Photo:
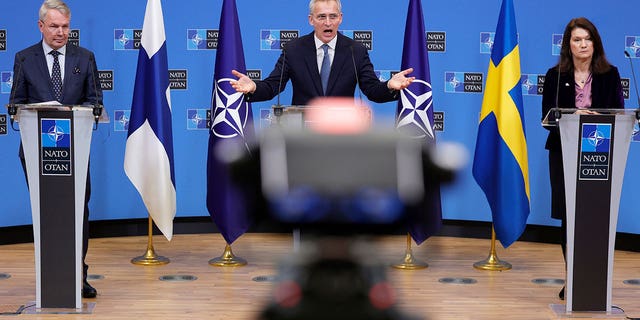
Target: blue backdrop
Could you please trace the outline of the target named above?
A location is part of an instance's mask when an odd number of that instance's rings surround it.
[[[91,154],[91,173],[92,181],[91,220],[100,220],[148,217],[142,201],[124,173],[123,164],[127,119],[131,104],[137,57],[136,39],[142,26],[146,1],[114,0],[106,2],[68,0],[72,13],[72,35],[81,45],[95,52],[105,94],[105,103],[112,121],[94,133]],[[586,16],[599,28],[609,60],[619,67],[624,84],[628,88],[631,69],[623,53],[625,49],[635,52],[640,34],[635,14],[640,8],[640,2],[624,0],[549,1],[516,1],[515,6],[520,45],[526,127],[528,142],[532,208],[528,224],[557,225],[556,221],[549,218],[550,194],[545,149],[546,132],[540,125],[541,98],[536,87],[547,69],[557,62],[557,38],[570,18]],[[173,81],[172,99],[178,217],[208,215],[205,204],[205,170],[208,133],[204,119],[210,104],[217,32],[222,2],[199,0],[174,1],[164,0],[163,5],[171,77]],[[429,55],[435,110],[444,113],[443,131],[437,133],[438,140],[462,143],[473,154],[483,92],[461,92],[448,81],[454,77],[464,82],[464,73],[480,73],[484,82],[489,62],[490,44],[497,22],[501,0],[423,0],[423,7],[431,51]],[[257,76],[267,76],[279,55],[279,42],[312,31],[308,21],[308,0],[237,0],[247,67]],[[344,0],[343,5],[344,19],[340,30],[370,47],[370,54],[376,70],[385,79],[400,66],[408,0],[388,1]],[[0,190],[1,200],[0,227],[31,224],[28,192],[17,155],[20,136],[1,121],[6,112],[4,107],[0,110]],[[41,0],[5,1],[0,12],[0,68],[2,84],[1,105],[8,103],[13,57],[16,52],[38,41],[37,13]],[[472,177],[470,162],[455,184],[442,190],[443,214],[446,219],[490,221],[490,211],[484,195]],[[640,158],[640,144],[632,143],[630,150],[621,202],[618,231],[640,234],[640,222],[634,191],[640,189],[638,162]],[[376,124],[392,127],[396,103],[373,104]],[[274,102],[253,104],[256,127],[265,124],[260,119]],[[626,103],[627,108],[636,108],[637,96],[632,88]],[[286,103],[290,102],[291,90],[289,85],[281,99]],[[472,91],[481,89],[476,82],[466,87]]]

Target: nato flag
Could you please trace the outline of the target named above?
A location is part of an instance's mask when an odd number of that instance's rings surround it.
[[[241,148],[248,148],[248,143],[254,139],[254,130],[252,112],[250,104],[246,102],[242,93],[238,93],[231,86],[229,82],[236,79],[230,72],[234,69],[242,73],[246,73],[242,41],[235,0],[223,0],[219,31],[219,39],[216,57],[213,84],[211,114],[211,129],[209,139],[207,171],[207,208],[215,223],[228,244],[231,244],[248,229],[250,221],[241,192],[234,185],[224,163],[220,160],[219,153],[221,143],[227,144],[232,143]]]
[[[397,129],[413,138],[424,140],[428,144],[435,146],[435,136],[433,126],[433,104],[429,65],[423,14],[420,0],[410,0],[407,16],[401,69],[414,68],[412,75],[416,78],[409,87],[401,91],[397,109]],[[438,186],[427,186],[427,197],[423,211],[413,215],[409,227],[409,232],[418,245],[438,231],[442,223],[440,190]]]

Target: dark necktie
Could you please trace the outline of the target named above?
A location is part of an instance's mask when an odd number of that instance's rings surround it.
[[[61,70],[58,57],[61,53],[53,49],[50,53],[53,57],[53,65],[51,75],[51,79],[54,96],[57,101],[60,101],[62,92],[62,85]]]
[[[331,66],[330,58],[328,52],[329,46],[326,44],[324,44],[321,46],[324,51],[324,54],[320,72],[321,80],[323,89],[323,93],[326,95],[327,88],[330,70],[330,64]]]

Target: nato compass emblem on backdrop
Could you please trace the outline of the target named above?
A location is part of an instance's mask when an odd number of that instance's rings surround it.
[[[129,123],[130,115],[130,110],[115,110],[114,113],[114,131],[119,132],[128,132]]]
[[[374,70],[375,74],[379,81],[384,82],[390,80],[393,75],[399,71],[383,70]]]
[[[219,34],[219,30],[215,29],[187,29],[187,50],[210,50],[217,49],[218,45]]]
[[[229,78],[218,79],[215,85],[215,107],[211,129],[214,134],[219,138],[233,138],[239,136],[244,139],[244,128],[247,122],[249,113],[249,104],[244,101],[244,94],[237,92],[231,87],[230,82],[236,80]]]
[[[276,121],[275,117],[272,112],[271,108],[267,109],[268,108],[262,108],[259,110],[260,114],[260,128],[266,128],[271,127],[271,126],[276,124],[275,121]]]
[[[114,29],[114,50],[135,50],[139,49],[141,40],[142,30],[140,29]]]
[[[483,82],[484,76],[482,73],[472,72],[445,72],[445,87],[444,89],[446,93],[479,93],[483,92]]]
[[[446,72],[445,75],[445,92],[464,92],[463,85],[463,81],[462,83],[461,79],[463,76],[463,74],[458,72]]]
[[[282,30],[262,29],[260,32],[260,50],[280,50],[290,41],[298,38],[299,34],[299,30]]]
[[[633,131],[632,134],[632,141],[635,142],[640,142],[640,127],[638,123],[636,122],[634,125]]]
[[[3,71],[0,73],[1,89],[1,93],[10,93],[11,91],[12,86],[13,82],[13,72],[9,71]]]
[[[187,130],[208,130],[208,124],[207,113],[208,109],[187,109]]]
[[[625,50],[629,53],[632,58],[636,58],[640,57],[640,36],[626,36],[625,39]]]
[[[402,108],[398,115],[397,127],[401,132],[405,133],[414,138],[423,138],[427,137],[431,139],[435,139],[432,124],[429,118],[429,112],[433,112],[432,107],[432,91],[431,84],[423,80],[416,79],[409,87],[400,92]]]
[[[115,29],[114,32],[114,50],[122,50],[133,49],[133,30],[129,29]]]
[[[276,50],[280,49],[279,30],[261,30],[261,50]]]
[[[561,51],[563,36],[563,34],[552,34],[552,55],[557,56],[559,56]]]
[[[206,30],[202,29],[187,29],[187,50],[202,50],[206,49]]]
[[[543,91],[544,81],[545,75],[527,74],[523,74],[521,77],[522,95],[542,95]]]
[[[481,32],[480,35],[480,53],[483,54],[491,54],[494,43],[495,37],[495,32]],[[518,39],[519,42],[519,34],[515,35]]]
[[[491,54],[492,49],[494,42],[495,32],[481,32],[480,35],[480,53],[483,54]]]

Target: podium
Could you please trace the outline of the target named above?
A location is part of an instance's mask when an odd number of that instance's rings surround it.
[[[271,124],[278,127],[294,130],[305,130],[316,126],[316,124],[323,126],[327,124],[339,126],[343,124],[360,127],[364,124],[367,128],[372,124],[373,118],[371,108],[365,105],[359,104],[348,98],[339,98],[334,97],[330,98],[317,99],[307,106],[291,105],[273,105],[270,116]]]
[[[575,113],[578,109],[553,108],[543,121],[543,126],[558,126],[560,131],[564,171],[567,218],[567,245],[566,256],[567,268],[565,298],[566,306],[561,310],[562,305],[551,306],[557,313],[592,312],[612,314],[612,295],[613,263],[619,204],[627,156],[633,127],[638,118],[638,110],[612,109],[591,109],[599,114],[580,115]]]
[[[15,105],[20,126],[20,133],[25,159],[32,214],[34,238],[36,286],[36,309],[56,308],[82,309],[81,299],[82,273],[82,240],[84,207],[90,145],[94,120],[94,106],[75,106],[27,104]]]
[[[310,105],[303,106],[297,105],[283,105],[277,104],[272,106],[272,110],[270,116],[271,122],[271,126],[288,131],[305,131],[309,130],[319,132],[340,132],[344,133],[346,127],[348,131],[355,130],[360,131],[371,126],[372,120],[372,113],[370,108],[349,98],[339,97],[313,99]],[[293,251],[297,253],[300,249],[301,237],[301,232],[298,227],[293,230]]]

